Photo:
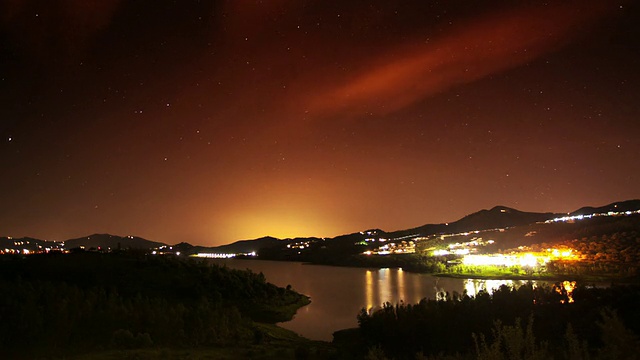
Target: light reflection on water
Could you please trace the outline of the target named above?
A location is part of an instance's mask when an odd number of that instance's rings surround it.
[[[373,272],[370,270],[366,270],[366,279],[364,289],[365,287],[366,297],[366,307],[367,309],[372,307],[373,305]]]
[[[481,291],[492,293],[503,285],[517,288],[529,282],[525,280],[500,280],[466,279],[440,278],[422,274],[408,273],[401,268],[395,269],[384,268],[373,270],[369,269],[365,270],[364,290],[366,294],[366,303],[362,305],[368,309],[380,308],[384,303],[389,302],[393,304],[400,302],[409,303],[418,303],[422,298],[445,299],[455,293],[462,295],[465,291],[468,296],[474,297]],[[531,281],[533,287],[538,286],[538,281]]]
[[[441,278],[429,275],[406,272],[401,269],[372,269],[308,265],[300,263],[253,260],[221,259],[211,259],[212,263],[225,264],[230,268],[243,269],[250,269],[255,272],[262,272],[268,281],[282,287],[290,285],[297,291],[311,297],[311,304],[300,309],[292,321],[280,324],[280,326],[294,331],[310,339],[331,341],[333,331],[357,326],[357,315],[363,308],[368,309],[376,308],[387,302],[394,304],[401,302],[408,303],[416,303],[424,298],[437,299],[453,293],[463,294],[465,290],[469,296],[475,296],[481,289],[490,292],[504,284],[518,286],[526,282],[507,280],[488,280]]]
[[[405,291],[404,276],[404,271],[400,267],[397,272],[398,288],[398,294],[400,299],[405,299],[406,297]]]
[[[494,280],[472,279],[466,279],[465,282],[464,288],[466,291],[468,296],[475,296],[481,291],[492,293],[502,285],[506,285],[510,287],[515,287],[517,288],[529,282],[524,280]],[[537,281],[530,281],[534,287],[538,286],[539,282]]]

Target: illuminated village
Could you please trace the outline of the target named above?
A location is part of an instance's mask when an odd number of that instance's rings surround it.
[[[364,241],[375,246],[362,252],[363,256],[382,256],[402,254],[416,254],[437,260],[446,265],[449,272],[469,275],[485,273],[490,269],[509,275],[534,275],[541,276],[553,270],[570,270],[577,273],[586,268],[596,268],[612,272],[616,264],[632,264],[637,263],[635,247],[634,235],[624,233],[610,237],[574,239],[548,243],[535,240],[538,231],[554,224],[571,224],[592,219],[614,217],[618,218],[638,215],[640,211],[612,211],[582,215],[560,217],[536,223],[522,229],[538,229],[520,233],[512,231],[516,228],[502,228],[436,235],[427,237],[421,236],[397,238],[375,238],[376,231],[361,232],[371,236]],[[625,244],[619,244],[618,237],[626,237],[631,239]],[[607,242],[608,249],[603,249],[603,241]],[[628,271],[635,271],[635,267],[628,267]],[[505,239],[509,239],[509,244],[505,244]],[[509,247],[514,244],[518,246]]]

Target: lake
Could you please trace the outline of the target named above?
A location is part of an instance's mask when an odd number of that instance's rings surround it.
[[[362,308],[377,307],[386,302],[394,303],[416,303],[425,298],[436,299],[444,292],[457,292],[462,294],[465,289],[471,297],[481,290],[491,290],[503,284],[520,285],[522,281],[441,278],[425,274],[410,273],[396,268],[373,269],[312,265],[295,262],[284,262],[259,260],[211,259],[211,262],[242,270],[249,269],[256,273],[262,272],[268,281],[278,286],[285,287],[290,284],[293,289],[311,298],[311,304],[299,309],[293,320],[278,324],[309,339],[331,341],[333,332],[342,329],[357,327],[357,315]]]

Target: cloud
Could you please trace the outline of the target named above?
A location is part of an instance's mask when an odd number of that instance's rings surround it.
[[[361,113],[369,110],[378,113],[388,113],[396,111],[429,96],[446,90],[456,85],[468,83],[502,71],[522,65],[554,50],[570,41],[581,31],[587,28],[606,13],[607,5],[602,2],[596,3],[587,1],[574,4],[564,3],[523,7],[481,17],[477,20],[465,23],[446,35],[432,41],[416,40],[395,49],[382,48],[374,59],[358,73],[347,81],[335,84],[309,98],[308,103],[311,110],[326,113],[344,112]]]

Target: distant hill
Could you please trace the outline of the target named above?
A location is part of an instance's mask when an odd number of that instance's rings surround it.
[[[215,247],[207,248],[207,250],[217,253],[245,253],[258,252],[263,249],[302,241],[315,240],[320,240],[320,238],[296,238],[280,239],[270,236],[249,240],[242,240],[229,244]]]
[[[640,209],[640,200],[634,199],[620,202],[616,202],[611,204],[599,207],[584,207],[570,213],[569,215],[574,216],[581,215],[585,215],[597,213],[619,212],[634,211]]]
[[[194,253],[197,248],[201,248],[202,247],[192,245],[188,243],[184,242],[182,242],[172,246],[172,247],[175,251],[179,251],[182,253],[189,254]]]
[[[566,213],[549,213],[526,212],[503,206],[496,206],[490,209],[484,209],[466,216],[454,222],[439,224],[429,224],[410,229],[388,232],[377,229],[366,230],[361,232],[343,235],[319,241],[310,240],[305,243],[290,243],[273,241],[277,245],[271,248],[263,248],[259,254],[263,258],[275,260],[285,260],[306,261],[331,265],[335,264],[344,265],[353,264],[354,259],[353,255],[361,254],[367,250],[383,249],[387,246],[397,246],[404,243],[408,246],[408,242],[417,238],[439,238],[439,235],[452,235],[457,234],[462,237],[460,241],[467,237],[467,233],[478,231],[500,234],[509,233],[513,234],[512,229],[518,230],[518,237],[504,238],[500,235],[500,246],[513,246],[518,242],[522,243],[534,240],[530,233],[537,233],[538,227],[520,234],[519,230],[536,225],[544,226],[547,220],[566,216]],[[616,203],[598,208],[584,208],[577,211],[581,211],[585,214],[614,211],[620,212],[640,210],[640,201],[634,200]],[[561,230],[565,228],[562,224],[550,228],[557,229],[561,236],[568,236]],[[498,236],[493,235],[497,240]]]
[[[524,212],[519,210],[503,206],[496,206],[489,210],[484,209],[466,216],[456,221],[445,224],[429,224],[410,229],[391,232],[387,233],[390,237],[398,237],[410,235],[416,235],[425,236],[443,233],[457,233],[476,230],[486,230],[504,228],[527,225],[548,220],[559,217],[566,216],[566,213],[550,213]],[[599,213],[618,212],[635,211],[640,209],[640,200],[636,199],[612,203],[601,207],[584,207],[570,213],[571,216]]]
[[[4,237],[0,237],[0,249],[7,249],[18,250],[21,252],[25,249],[31,251],[37,251],[43,248],[58,248],[60,243],[61,242],[57,242],[44,240],[27,237],[17,238]]]
[[[40,244],[46,242],[43,240],[41,240],[28,237],[19,238],[5,237],[0,237],[0,247],[5,248],[11,248],[15,246],[25,245]]]
[[[456,234],[479,230],[480,231],[525,226],[568,215],[564,213],[551,213],[525,212],[504,206],[496,206],[490,209],[484,209],[468,215],[454,222],[437,224],[428,224],[409,229],[386,232],[380,229],[372,229],[325,239],[315,237],[303,238],[281,239],[269,236],[256,239],[237,241],[233,243],[214,247],[196,246],[186,243],[174,244],[172,251],[187,255],[199,253],[221,253],[234,254],[260,252],[265,249],[287,248],[290,244],[290,252],[296,255],[311,251],[319,251],[331,256],[356,252],[361,252],[362,247],[369,243],[386,241],[390,239],[400,240],[444,234]],[[106,234],[94,234],[88,236],[64,241],[64,248],[71,249],[83,246],[87,249],[93,248],[114,249],[150,249],[169,245],[133,236],[121,236]],[[57,242],[28,238],[16,238],[0,237],[0,249],[7,249],[36,251],[43,248],[54,247]],[[599,207],[583,207],[568,214],[575,216],[601,213],[635,211],[640,209],[640,199],[617,202]],[[299,247],[304,243],[310,246]]]
[[[229,244],[210,248],[211,252],[226,253],[249,253],[253,251],[258,251],[263,248],[275,246],[280,244],[282,240],[273,237],[267,236],[261,238],[249,240],[242,240]]]
[[[126,249],[148,249],[168,245],[163,243],[147,240],[143,238],[132,236],[123,237],[109,234],[94,234],[88,236],[64,241],[65,248],[69,249],[78,248],[82,246],[88,249],[91,248],[108,248],[115,249],[119,248]]]
[[[478,230],[486,230],[526,225],[538,222],[542,222],[556,217],[563,216],[563,214],[548,213],[526,212],[503,206],[496,206],[489,210],[484,209],[466,216],[454,222],[442,224],[429,224],[406,230],[395,231],[388,233],[390,237],[399,237],[412,235],[421,236],[426,236],[443,233],[457,233]]]
[[[484,209],[466,216],[454,222],[437,224],[428,224],[418,227],[409,229],[390,232],[385,232],[378,229],[365,231],[361,233],[340,236],[326,241],[324,245],[327,249],[341,247],[340,253],[344,252],[348,245],[361,240],[372,239],[376,240],[368,243],[372,245],[379,241],[408,239],[419,237],[428,237],[441,234],[451,234],[497,229],[501,229],[532,224],[545,221],[562,215],[561,214],[547,213],[524,212],[504,206],[496,206],[491,209]],[[340,254],[334,252],[331,256],[337,256]]]
[[[523,212],[515,209],[503,206],[496,206],[489,210],[482,210],[466,216],[455,222],[450,224],[450,226],[456,227],[463,231],[472,230],[470,229],[481,230],[511,227],[531,224],[538,222],[543,222],[556,217],[561,214],[549,213]]]

